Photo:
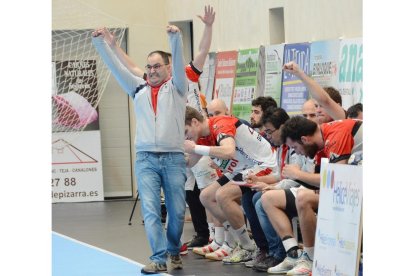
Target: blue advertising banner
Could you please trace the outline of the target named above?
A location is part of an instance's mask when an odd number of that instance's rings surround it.
[[[306,87],[299,78],[292,74],[285,71],[283,71],[282,78],[281,103],[281,107],[286,110],[287,113],[291,115],[300,114],[303,103],[309,98],[309,93]],[[309,75],[310,73],[310,43],[297,43],[295,44],[286,44],[284,48],[284,59],[283,64],[292,61],[296,62],[305,73]]]

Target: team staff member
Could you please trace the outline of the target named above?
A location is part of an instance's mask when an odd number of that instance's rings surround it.
[[[216,172],[208,166],[208,157],[205,157],[198,165],[192,168],[188,168],[186,172],[187,176],[187,180],[185,184],[186,196],[186,201],[189,207],[190,212],[194,229],[197,234],[187,245],[190,248],[204,245],[208,243],[210,234],[205,210],[199,199],[199,191],[217,178]],[[213,24],[215,20],[215,13],[213,7],[209,5],[204,7],[204,16],[197,15],[204,24],[204,29],[199,46],[199,51],[193,60],[185,67],[188,85],[187,90],[187,105],[193,107],[203,114],[202,100],[202,94],[200,93],[199,80],[207,56],[211,45]],[[115,37],[106,27],[98,30],[112,50],[126,68],[133,74],[141,78],[145,79],[149,76],[145,71],[135,64],[129,56],[117,45]],[[186,244],[182,246],[181,254],[187,254]],[[170,65],[173,64],[171,60],[171,54],[167,53]]]
[[[183,229],[185,210],[185,195],[184,184],[186,180],[184,152],[184,122],[187,87],[187,81],[185,75],[181,33],[176,26],[168,25],[167,30],[174,65],[172,69],[172,79],[170,75],[171,66],[165,51],[154,51],[148,55],[146,68],[147,72],[146,80],[138,77],[131,73],[122,63],[102,37],[100,29],[94,32],[92,42],[100,55],[125,92],[133,99],[137,124],[135,141],[136,157],[135,172],[141,199],[141,209],[144,217],[146,233],[152,250],[151,262],[142,268],[141,272],[145,274],[159,273],[167,271],[166,261],[168,252],[171,258],[171,267],[175,269],[182,268],[182,262],[179,252],[181,245],[180,239]],[[167,210],[172,219],[168,220],[166,235],[161,224],[160,199],[161,186],[164,192]]]

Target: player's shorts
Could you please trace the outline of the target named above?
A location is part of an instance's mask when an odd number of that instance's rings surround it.
[[[217,182],[222,186],[223,186],[232,180],[237,181],[244,181],[245,177],[246,177],[248,172],[253,172],[258,176],[268,175],[269,174],[273,171],[269,168],[264,169],[257,166],[252,170],[245,170],[241,172],[236,174],[232,179],[230,179],[228,174],[225,174],[218,179]],[[244,195],[245,192],[251,191],[251,188],[243,186],[239,186],[239,187]]]
[[[291,189],[284,189],[286,200],[286,205],[285,212],[290,219],[291,219],[298,216],[298,214],[295,202],[295,197],[294,193],[292,193]]]
[[[194,190],[195,182],[195,177],[191,169],[190,168],[186,168],[186,173],[187,179],[185,183],[185,190],[193,191]]]
[[[221,186],[223,186],[230,182],[231,180],[238,181],[243,181],[243,175],[242,173],[238,173],[230,180],[226,175],[222,175],[217,181],[220,185]],[[249,187],[239,186],[237,186],[241,189],[242,193],[243,194],[248,191],[251,190]]]
[[[206,187],[216,181],[219,177],[217,173],[216,169],[211,168],[209,164],[212,162],[211,158],[208,156],[203,156],[196,164],[196,165],[191,168],[191,170],[194,175],[197,185],[200,190]]]

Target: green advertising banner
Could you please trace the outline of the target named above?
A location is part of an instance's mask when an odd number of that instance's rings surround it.
[[[249,120],[251,111],[251,102],[255,96],[255,92],[257,84],[258,58],[259,60],[259,48],[253,48],[251,49],[240,50],[238,55],[237,64],[235,86],[235,90],[233,96],[232,114],[237,117],[242,119]]]

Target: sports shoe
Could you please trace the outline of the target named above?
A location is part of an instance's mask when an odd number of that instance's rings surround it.
[[[285,274],[295,266],[299,259],[300,258],[295,258],[289,257],[287,256],[282,262],[275,266],[268,268],[267,272],[270,274],[280,274],[284,275]]]
[[[262,261],[262,260],[266,258],[267,255],[266,250],[261,249],[257,247],[252,257],[252,260],[245,262],[245,266],[251,268],[252,268],[254,264],[255,264]]]
[[[146,265],[141,269],[141,273],[144,274],[157,274],[163,272],[167,272],[167,268],[166,264],[163,264],[152,262]]]
[[[182,260],[180,255],[171,255],[170,258],[170,264],[172,269],[182,269],[183,267],[183,265]]]
[[[186,243],[183,243],[185,244],[181,244],[183,245],[181,246],[179,254],[182,255],[187,255],[188,253],[188,247]]]
[[[232,253],[233,249],[234,248],[229,247],[225,241],[222,246],[213,252],[211,253],[206,254],[205,257],[212,260],[221,261]]]
[[[204,237],[197,235],[195,236],[193,236],[192,240],[190,240],[187,244],[188,248],[201,247],[206,245],[210,242],[208,242],[208,237]]]
[[[203,247],[197,247],[193,248],[193,252],[196,254],[203,256],[204,256],[209,253],[211,253],[220,248],[220,245],[218,244],[213,240],[211,243]]]
[[[311,260],[306,252],[303,252],[301,256],[298,260],[295,265],[291,270],[287,271],[286,275],[292,276],[295,275],[295,276],[300,275],[310,275],[312,271],[312,269],[313,261]]]
[[[237,264],[244,263],[252,259],[254,252],[255,251],[251,251],[244,249],[239,245],[233,251],[230,256],[223,258],[223,260],[222,260],[224,264]]]
[[[272,256],[268,256],[259,262],[254,264],[252,268],[257,271],[262,272],[267,272],[269,268],[277,265],[283,261]]]

